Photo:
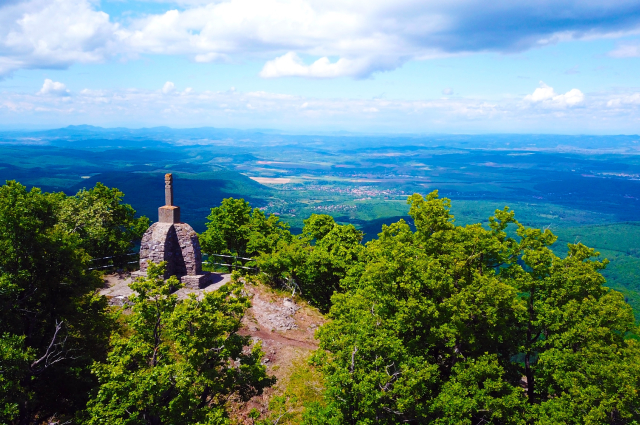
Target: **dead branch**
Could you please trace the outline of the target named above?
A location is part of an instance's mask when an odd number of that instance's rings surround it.
[[[351,355],[351,359],[350,374],[352,374],[354,373],[355,361],[355,355],[357,352],[358,351],[357,346],[354,345],[354,349]]]
[[[398,379],[402,372],[401,371],[397,371],[392,374],[389,373],[389,368],[394,367],[395,369],[395,363],[393,363],[385,367],[385,370],[387,374],[390,378],[384,386],[379,385],[381,389],[381,390],[385,392],[389,390],[391,385]]]
[[[76,358],[67,356],[72,350],[65,351],[64,349],[68,336],[65,335],[64,339],[59,340],[59,335],[65,321],[56,321],[56,327],[50,343],[42,357],[32,362],[30,368],[34,375],[38,375],[40,374],[49,367],[63,360],[70,358]]]

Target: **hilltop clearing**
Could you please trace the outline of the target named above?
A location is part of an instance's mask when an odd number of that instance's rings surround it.
[[[265,355],[263,361],[268,374],[276,378],[276,385],[246,402],[237,400],[232,402],[231,415],[239,423],[250,425],[254,423],[251,412],[259,412],[261,418],[276,416],[286,416],[280,424],[299,423],[304,402],[320,400],[323,387],[319,374],[307,361],[313,351],[318,348],[318,342],[314,337],[315,331],[326,322],[324,316],[316,309],[300,298],[268,287],[250,278],[244,287],[251,301],[251,306],[245,313],[239,333],[250,337],[254,343],[260,342]],[[104,275],[103,279],[106,286],[98,292],[107,297],[111,305],[120,306],[127,303],[128,297],[135,293],[128,285],[133,281],[128,273]],[[207,292],[214,291],[231,281],[231,274],[218,274],[213,284],[202,289],[181,288],[175,293],[179,299],[186,299],[190,293],[200,298]],[[285,406],[277,403],[279,397],[289,394],[295,389],[302,397]],[[311,381],[295,381],[301,373],[314,377]]]

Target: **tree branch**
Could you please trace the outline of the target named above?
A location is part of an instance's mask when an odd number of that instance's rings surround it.
[[[354,349],[351,355],[351,359],[350,374],[352,374],[354,373],[355,361],[355,355],[357,352],[358,351],[357,346],[354,345]]]
[[[389,373],[389,368],[391,367],[395,367],[395,362],[385,367],[385,370],[387,374],[390,378],[388,382],[383,386],[379,385],[381,389],[381,390],[385,392],[389,390],[391,385],[396,381],[401,374],[402,373],[401,371],[397,371],[392,374]]]
[[[31,363],[30,367],[31,371],[34,375],[38,375],[54,364],[71,357],[66,356],[71,350],[65,351],[64,347],[68,337],[66,335],[63,340],[59,342],[59,334],[65,321],[56,322],[56,326],[54,334],[43,356]]]

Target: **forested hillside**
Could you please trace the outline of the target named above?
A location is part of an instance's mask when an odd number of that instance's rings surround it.
[[[308,361],[321,376],[321,400],[295,400],[303,409],[296,422],[308,424],[398,424],[402,423],[479,424],[633,424],[640,421],[640,348],[632,310],[620,292],[609,289],[602,273],[608,261],[578,241],[559,244],[553,232],[523,226],[510,209],[497,210],[484,224],[456,225],[449,200],[434,193],[408,196],[407,208],[412,227],[403,220],[384,226],[364,245],[362,232],[351,224],[340,224],[329,215],[314,214],[304,219],[301,231],[292,233],[288,224],[238,198],[212,203],[200,244],[206,253],[251,257],[257,274],[234,274],[232,282],[213,292],[179,301],[174,292],[181,286],[175,278],[162,281],[162,264],[150,268],[149,277],[130,284],[134,293],[124,307],[110,307],[98,291],[101,275],[90,267],[91,259],[130,251],[150,223],[122,201],[123,193],[100,184],[71,196],[28,188],[11,181],[0,188],[0,423],[231,424],[237,422],[229,403],[243,403],[275,384],[264,365],[261,345],[241,333],[241,320],[251,302],[242,286],[249,281],[294,294],[320,310],[328,320],[315,334],[321,346]],[[295,401],[288,397],[272,403],[273,412],[251,414],[253,423],[274,424],[287,420],[286,407]]]

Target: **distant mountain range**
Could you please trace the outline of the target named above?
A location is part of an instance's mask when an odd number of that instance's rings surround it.
[[[152,146],[160,149],[163,144],[172,145],[219,145],[240,144],[245,146],[256,145],[311,145],[328,149],[335,147],[356,149],[369,148],[413,146],[426,147],[455,147],[467,149],[518,149],[532,151],[581,151],[585,150],[608,151],[619,153],[640,153],[640,135],[563,135],[541,134],[491,134],[475,135],[453,134],[411,135],[371,135],[351,133],[334,133],[317,135],[289,134],[267,129],[253,129],[249,130],[207,127],[195,128],[181,128],[159,127],[133,129],[120,127],[114,128],[106,128],[87,125],[77,125],[57,129],[34,131],[8,131],[0,132],[0,143],[33,143],[79,148],[95,148],[121,146]]]

